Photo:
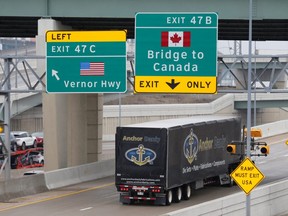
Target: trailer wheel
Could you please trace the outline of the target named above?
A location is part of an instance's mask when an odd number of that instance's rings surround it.
[[[173,195],[171,190],[168,190],[166,193],[166,205],[171,205],[173,199]]]
[[[179,203],[181,201],[182,197],[182,188],[180,187],[176,188],[174,191],[173,198],[175,203]]]
[[[187,184],[183,186],[183,199],[185,200],[189,200],[191,196],[191,191],[192,193],[191,186],[188,184]]]
[[[234,168],[230,167],[229,170],[229,176],[230,184],[229,182],[228,187],[231,187],[236,185],[236,184],[233,178],[230,176],[232,172],[233,172],[235,168],[233,167]]]

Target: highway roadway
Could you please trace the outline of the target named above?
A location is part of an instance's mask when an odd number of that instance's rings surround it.
[[[174,203],[170,206],[153,206],[145,204],[129,205],[122,205],[119,201],[119,195],[114,186],[114,176],[102,179],[83,183],[55,190],[31,196],[14,199],[7,203],[0,203],[0,216],[29,216],[33,215],[50,216],[80,216],[93,216],[101,215],[110,216],[125,216],[129,215],[146,216],[146,215],[153,216],[159,215],[176,210],[187,207],[218,198],[238,192],[242,192],[244,197],[245,195],[238,186],[231,187],[209,186],[194,192],[190,200],[181,202],[177,204]],[[288,160],[288,147],[284,142],[288,138],[288,134],[283,135],[263,140],[270,144],[270,153],[268,157],[251,158],[256,161],[256,165],[265,176],[265,178],[260,185],[266,184],[286,178],[288,174],[287,164]]]

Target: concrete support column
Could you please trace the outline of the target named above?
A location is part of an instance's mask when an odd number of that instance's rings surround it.
[[[87,107],[86,111],[87,127],[87,162],[92,162],[97,161],[103,159],[101,158],[102,152],[102,145],[103,123],[103,95],[93,94],[87,94]],[[95,143],[99,143],[96,146]]]
[[[45,160],[45,169],[46,171],[69,167],[97,161],[101,159],[102,147],[102,128],[103,104],[102,95],[94,94],[51,94],[43,93],[43,118],[44,138]],[[65,30],[69,29],[53,19],[40,19],[38,22],[38,35],[36,41],[36,49],[37,55],[46,55],[45,34],[47,30]],[[37,64],[37,70],[42,71],[46,70],[45,60],[39,60]]]

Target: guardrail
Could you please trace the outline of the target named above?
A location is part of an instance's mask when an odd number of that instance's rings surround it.
[[[287,198],[288,200],[288,180],[272,184],[265,186],[261,186],[254,190],[251,196],[251,215],[272,216],[279,215],[283,214],[288,211]],[[176,211],[161,215],[162,216],[189,216],[193,215],[210,216],[217,216],[221,215],[224,216],[226,215],[241,216],[245,215],[246,211],[246,195],[242,192],[234,194],[193,206]]]

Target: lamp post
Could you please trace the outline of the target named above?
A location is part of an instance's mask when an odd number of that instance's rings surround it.
[[[249,158],[251,157],[250,147],[251,143],[251,99],[251,66],[252,46],[252,1],[254,0],[249,0],[249,47],[248,74],[248,91],[247,110],[247,137],[246,141],[247,143],[246,147],[247,147],[246,153],[246,157]],[[246,216],[250,216],[250,208],[251,198],[249,193],[246,197]]]

